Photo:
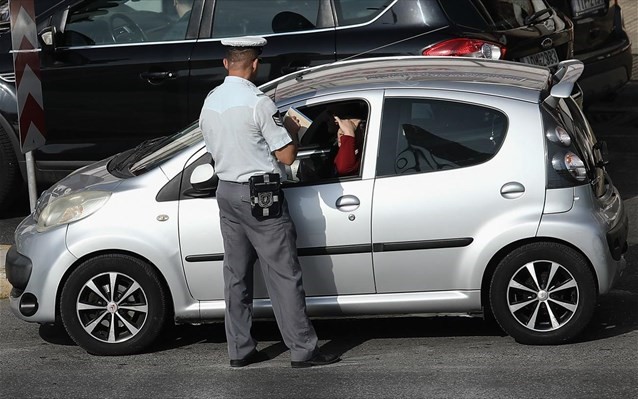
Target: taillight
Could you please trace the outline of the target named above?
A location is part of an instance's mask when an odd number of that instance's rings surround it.
[[[547,189],[571,187],[580,184],[588,180],[588,170],[586,164],[580,156],[573,142],[573,139],[569,131],[556,120],[546,114],[544,124],[546,127],[545,138],[546,136],[547,164]]]
[[[568,152],[560,154],[555,154],[551,162],[554,170],[560,174],[569,174],[572,178],[578,182],[584,182],[587,178],[587,170],[584,163],[580,157],[569,150]]]
[[[455,38],[438,43],[423,50],[422,55],[429,56],[460,56],[477,58],[496,59],[500,59],[504,57],[506,49],[500,44],[485,41],[476,39],[459,38]]]

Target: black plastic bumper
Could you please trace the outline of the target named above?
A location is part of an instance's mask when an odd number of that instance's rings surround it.
[[[32,263],[30,259],[18,252],[15,246],[11,246],[6,256],[5,268],[7,280],[15,289],[24,290],[26,287],[32,272]]]
[[[619,222],[610,230],[608,231],[606,236],[608,245],[613,259],[617,261],[621,259],[622,254],[623,254],[627,251],[628,247],[627,239],[628,235],[629,224],[628,217],[625,212],[619,219]]]

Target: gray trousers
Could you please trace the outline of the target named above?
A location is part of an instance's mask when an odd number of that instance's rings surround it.
[[[284,342],[291,351],[291,361],[303,361],[311,358],[317,349],[317,335],[306,313],[305,292],[302,283],[302,273],[297,256],[295,227],[284,200],[282,216],[278,218],[259,221],[252,216],[249,200],[249,184],[220,181],[217,190],[217,200],[220,211],[221,231],[224,243],[224,276],[226,309],[225,314],[225,326],[230,359],[242,359],[255,349],[257,344],[251,334],[253,299],[253,274],[254,264],[258,259],[272,304],[276,320]]]

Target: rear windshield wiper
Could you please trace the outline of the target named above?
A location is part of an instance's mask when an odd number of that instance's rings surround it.
[[[536,12],[530,16],[526,17],[524,21],[525,25],[530,25],[543,17],[544,15],[549,14],[551,15],[551,9],[547,8]]]

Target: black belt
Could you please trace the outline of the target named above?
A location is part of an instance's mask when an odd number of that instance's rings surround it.
[[[239,182],[231,181],[221,180],[219,181],[224,181],[222,182],[238,185],[249,185],[249,182]]]

